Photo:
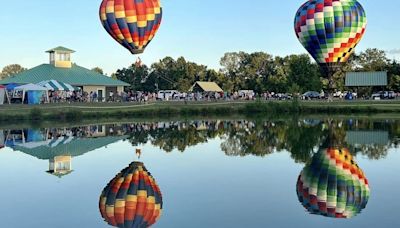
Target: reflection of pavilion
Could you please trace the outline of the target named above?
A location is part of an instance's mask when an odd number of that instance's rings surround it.
[[[73,171],[72,168],[72,157],[70,156],[57,156],[49,160],[49,169],[47,172],[61,178],[61,177],[69,174]]]
[[[127,136],[106,136],[105,130],[102,126],[100,132],[97,131],[93,134],[88,135],[88,137],[80,137],[74,136],[69,130],[64,130],[61,135],[48,138],[51,133],[49,130],[12,130],[6,133],[5,145],[9,147],[42,160],[49,160],[49,169],[47,172],[58,177],[61,177],[70,174],[72,171],[72,158],[80,156],[86,153],[108,145],[127,138]]]

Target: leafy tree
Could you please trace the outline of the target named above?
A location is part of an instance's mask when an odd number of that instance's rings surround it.
[[[235,90],[236,91],[241,89],[244,87],[243,83],[244,79],[243,74],[241,71],[242,67],[242,63],[245,57],[243,57],[247,54],[243,52],[233,52],[229,53],[225,53],[223,57],[222,57],[220,61],[220,65],[222,66],[221,71],[224,75],[225,74],[228,79],[231,83],[234,91]]]
[[[387,67],[389,63],[389,59],[386,56],[386,55],[385,51],[374,48],[375,49],[367,49],[366,51],[362,52],[356,57],[355,61],[356,67],[363,70],[364,71],[383,71],[387,70]]]
[[[103,75],[104,75],[104,73],[103,69],[99,67],[96,67],[92,69],[91,70]]]
[[[270,75],[267,80],[265,87],[266,90],[273,92],[288,92],[289,91],[288,78],[289,67],[288,66],[288,57],[283,58],[278,56],[274,58],[274,66],[273,75]]]
[[[220,61],[221,69],[218,71],[210,69],[203,65],[188,61],[183,56],[176,59],[170,57],[166,57],[155,63],[149,68],[146,66],[133,65],[126,69],[118,70],[114,75],[114,77],[130,83],[132,89],[145,91],[168,90],[178,90],[183,92],[188,91],[193,84],[197,81],[211,81],[215,82],[228,92],[232,92],[240,90],[253,90],[259,93],[268,91],[273,92],[292,92],[295,90],[299,92],[304,92],[310,90],[319,91],[322,89],[327,90],[329,86],[328,79],[323,77],[319,67],[316,63],[312,62],[309,56],[305,54],[299,55],[292,55],[283,57],[277,56],[276,57],[264,52],[245,53],[247,52],[230,52],[224,54]],[[369,49],[357,55],[355,53],[333,76],[333,87],[341,91],[345,90],[345,78],[346,72],[353,71],[388,71],[390,84],[389,88],[398,92],[399,88],[400,64],[395,61],[390,62],[386,57],[385,52],[377,49]]]
[[[27,70],[27,69],[18,64],[10,64],[12,65],[8,65],[3,68],[1,73],[0,74],[0,79],[5,79],[5,78],[13,76]]]
[[[400,92],[400,63],[394,60],[394,61],[391,62],[388,67],[389,85],[389,89],[390,89],[394,91]]]
[[[321,90],[322,86],[320,79],[321,74],[320,73],[319,68],[316,64],[311,62],[311,60],[309,56],[305,54],[301,55],[292,55],[288,57],[289,74],[288,78],[289,84],[297,84],[303,90],[300,92],[304,92],[308,90],[312,90],[317,91]]]
[[[147,66],[146,65],[138,66],[136,64],[132,64],[129,68],[123,68],[122,70],[118,70],[115,74],[115,75],[117,79],[125,82],[131,84],[130,89],[136,91],[144,91],[143,84],[147,79],[149,75],[149,70]]]
[[[400,90],[400,75],[391,75],[390,80],[389,89],[393,90],[394,91],[399,92]]]

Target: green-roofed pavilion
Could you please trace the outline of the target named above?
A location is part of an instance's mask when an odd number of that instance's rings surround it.
[[[45,52],[48,52],[46,53],[58,52],[73,53],[76,51],[69,49],[62,46],[58,46],[58,47],[51,49]]]
[[[98,85],[107,86],[127,86],[130,84],[117,80],[115,80],[107,76],[102,75],[96,72],[82,67],[75,64],[72,64],[71,68],[62,68],[56,67],[50,64],[43,64],[26,71],[25,71],[14,76],[0,81],[0,84],[6,84],[15,83],[19,84],[38,83],[43,81],[54,80],[70,84],[74,86],[100,86]]]
[[[0,81],[0,85],[4,85],[14,83],[21,84],[38,83],[43,81],[52,80],[70,84],[74,86],[81,87],[83,91],[88,93],[92,92],[96,92],[99,97],[105,97],[112,91],[114,95],[123,91],[125,86],[129,86],[129,84],[98,73],[75,64],[71,60],[71,54],[76,51],[60,46],[47,51],[50,55],[50,64],[43,64],[8,78]]]

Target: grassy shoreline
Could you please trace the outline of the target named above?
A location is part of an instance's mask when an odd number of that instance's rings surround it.
[[[6,123],[24,121],[72,121],[100,119],[149,118],[167,118],[176,116],[183,117],[200,117],[209,116],[224,117],[233,115],[252,116],[265,116],[263,117],[282,115],[282,116],[318,114],[329,115],[337,115],[362,114],[366,115],[385,114],[390,114],[395,115],[400,114],[400,101],[361,101],[347,102],[343,101],[327,102],[313,101],[309,102],[297,101],[272,101],[268,102],[254,101],[239,101],[235,102],[160,102],[144,104],[120,103],[62,104],[49,104],[33,106],[25,105],[8,105],[0,106],[0,123]]]

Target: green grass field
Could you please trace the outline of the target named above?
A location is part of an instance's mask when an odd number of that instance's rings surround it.
[[[157,102],[144,104],[128,103],[82,103],[64,104],[24,105],[6,105],[0,106],[0,121],[32,120],[45,120],[50,119],[55,120],[59,119],[66,120],[100,118],[151,117],[176,116],[210,116],[208,115],[227,116],[236,114],[243,115],[263,115],[300,114],[351,114],[355,113],[360,114],[370,114],[385,113],[395,115],[400,114],[400,101],[335,101],[330,103],[321,101],[301,101],[297,102],[289,101],[239,101],[229,102],[225,101],[211,102]]]

